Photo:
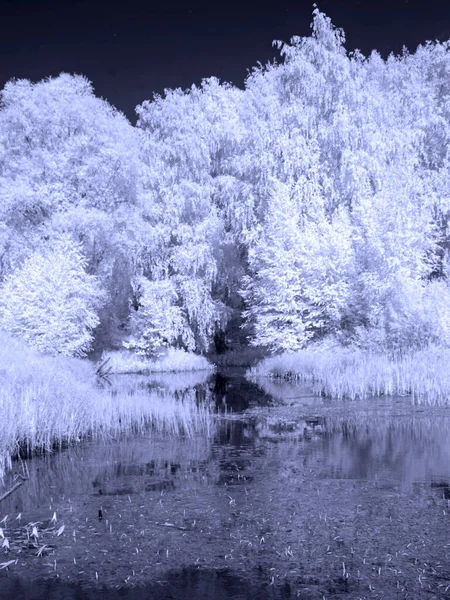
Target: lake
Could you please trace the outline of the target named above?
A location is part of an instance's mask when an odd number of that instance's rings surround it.
[[[28,461],[30,479],[0,504],[0,526],[10,546],[1,548],[0,565],[15,561],[0,571],[0,598],[49,599],[221,599],[436,598],[450,598],[450,409],[413,405],[409,397],[383,398],[351,402],[326,400],[314,395],[312,388],[269,381],[248,382],[240,369],[228,369],[202,379],[172,375],[144,378],[148,388],[179,397],[193,392],[199,403],[213,404],[217,413],[214,427],[190,439],[149,435],[130,436],[121,439],[87,440],[65,450]]]

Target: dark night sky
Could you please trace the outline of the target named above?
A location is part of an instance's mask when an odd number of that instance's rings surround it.
[[[151,99],[153,92],[163,93],[164,88],[186,88],[206,77],[215,76],[242,88],[247,72],[259,61],[264,64],[279,54],[272,44],[273,39],[288,41],[293,35],[310,36],[313,0],[273,0],[271,9],[267,2],[230,1],[202,3],[197,0],[182,3],[129,0],[121,3],[92,0],[0,0],[0,90],[11,77],[37,80],[63,72],[80,73],[93,82],[96,93],[124,112],[135,123],[134,107],[146,99]],[[345,30],[348,51],[358,48],[366,55],[375,47],[385,56],[392,51],[398,53],[405,44],[413,53],[419,43],[437,38],[442,41],[450,38],[450,0],[317,0],[318,8],[332,19],[333,24]]]

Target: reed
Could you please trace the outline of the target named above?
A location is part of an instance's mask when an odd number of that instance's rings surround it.
[[[148,374],[153,373],[176,372],[206,371],[213,372],[216,368],[205,357],[179,349],[172,348],[167,350],[158,357],[152,359],[137,355],[127,350],[123,350],[111,352],[104,352],[102,356],[102,362],[108,360],[108,367],[111,373],[123,373]]]
[[[378,396],[411,395],[415,403],[435,405],[448,405],[450,401],[450,371],[448,367],[450,360],[450,349],[435,347],[431,347],[414,352],[407,351],[390,355],[348,348],[306,349],[293,353],[286,353],[265,359],[246,373],[250,379],[262,377],[280,378],[313,384],[316,393],[337,399],[348,398],[352,399]]]
[[[121,383],[120,378],[111,385],[100,386],[95,375],[95,366],[87,360],[42,356],[0,332],[0,413],[2,417],[2,426],[0,430],[0,481],[12,466],[14,456],[28,456],[37,452],[50,452],[57,448],[76,442],[87,436],[97,437],[101,436],[112,437],[151,430],[159,433],[180,436],[210,435],[213,421],[212,410],[207,402],[198,402],[194,391],[185,390],[181,395],[141,386]]]

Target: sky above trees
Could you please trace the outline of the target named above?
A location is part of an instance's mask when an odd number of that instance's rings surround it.
[[[85,75],[93,83],[96,95],[101,96],[126,114],[134,125],[136,119],[134,108],[140,103],[167,88],[187,88],[194,84],[199,85],[202,79],[214,76],[242,88],[249,71],[260,62],[264,64],[278,55],[271,41],[278,39],[288,42],[293,35],[309,36],[313,5],[311,0],[280,0],[267,6],[233,0],[219,3],[195,0],[181,3],[159,3],[137,0],[120,3],[109,3],[96,0],[76,0],[72,2],[60,2],[56,0],[3,0],[0,9],[0,90],[10,78],[25,78],[36,81],[65,72]],[[395,0],[373,3],[366,0],[320,0],[317,7],[329,16],[335,25],[345,30],[347,51],[359,48],[366,56],[375,47],[384,58],[391,52],[400,53],[404,44],[413,52],[418,44],[430,39],[443,41],[450,38],[450,6],[447,0]]]

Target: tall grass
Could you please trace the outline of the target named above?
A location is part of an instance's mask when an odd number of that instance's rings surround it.
[[[314,384],[315,390],[319,394],[339,399],[346,398],[353,399],[384,395],[411,395],[415,402],[439,405],[450,405],[450,349],[431,347],[420,351],[391,355],[381,354],[355,349],[339,348],[317,349],[307,349],[293,353],[287,353],[265,359],[247,372],[247,376],[252,379],[262,376],[285,379]]]
[[[203,356],[187,352],[181,349],[177,349],[169,348],[160,358],[150,359],[137,355],[127,350],[102,353],[102,361],[108,360],[108,367],[111,367],[111,373],[127,373],[144,374],[170,372],[214,371],[214,366]]]
[[[13,456],[20,454],[30,454],[37,451],[51,451],[56,447],[79,440],[88,435],[112,437],[151,429],[164,434],[192,436],[198,434],[209,435],[212,427],[212,411],[208,404],[196,402],[195,394],[184,394],[180,397],[170,393],[162,394],[155,389],[128,383],[124,385],[116,381],[114,385],[100,387],[96,382],[94,364],[78,359],[45,357],[27,348],[0,331],[0,481],[12,466]]]

